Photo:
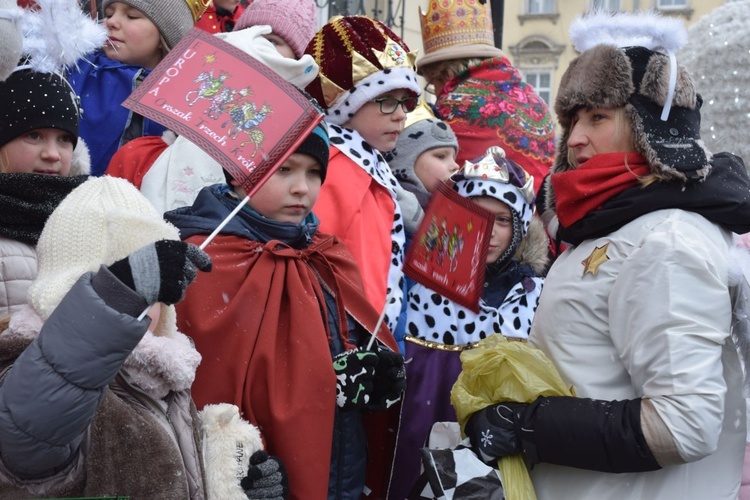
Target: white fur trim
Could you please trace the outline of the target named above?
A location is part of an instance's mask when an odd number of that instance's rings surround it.
[[[363,79],[339,97],[326,111],[327,121],[337,125],[343,125],[367,102],[389,91],[400,89],[405,89],[411,91],[418,97],[421,93],[421,89],[418,83],[416,74],[413,69],[405,67],[394,67],[386,74],[383,70],[372,74]]]
[[[599,44],[613,45],[617,47],[642,46],[652,50],[661,48],[667,51],[676,51],[687,43],[687,32],[683,23],[680,19],[663,16],[653,11],[630,13],[625,12],[613,13],[605,11],[594,11],[586,15],[580,16],[572,21],[569,30],[570,39],[577,51],[583,52]]]
[[[225,403],[206,405],[200,413],[203,436],[203,456],[205,467],[208,500],[248,500],[240,484],[241,479],[247,475],[250,457],[255,452],[264,448],[259,429],[241,418],[237,406]]]

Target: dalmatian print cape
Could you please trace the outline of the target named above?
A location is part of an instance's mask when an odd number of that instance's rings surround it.
[[[353,130],[329,123],[329,129],[330,143],[356,164],[366,171],[373,178],[390,192],[394,200],[395,207],[394,218],[391,233],[392,244],[390,264],[387,283],[387,290],[386,311],[384,320],[390,329],[394,332],[398,321],[403,301],[403,268],[405,241],[404,225],[401,210],[396,200],[396,189],[398,182],[387,163],[381,154],[370,146],[359,133]]]
[[[480,312],[476,313],[459,305],[436,292],[420,284],[416,284],[408,291],[407,302],[406,334],[425,340],[446,345],[463,345],[478,342],[491,334],[500,333],[507,337],[527,339],[531,328],[532,320],[538,306],[544,278],[526,278],[512,287],[502,304],[497,308],[489,306],[484,300],[480,300]]]

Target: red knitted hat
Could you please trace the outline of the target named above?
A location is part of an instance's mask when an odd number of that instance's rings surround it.
[[[411,53],[405,43],[383,23],[366,16],[332,17],[315,35],[308,45],[305,52],[313,56],[320,68],[318,77],[310,83],[306,89],[324,107],[329,122],[340,125],[345,123],[367,102],[391,90],[406,89],[417,95],[421,93],[414,67],[415,53]]]

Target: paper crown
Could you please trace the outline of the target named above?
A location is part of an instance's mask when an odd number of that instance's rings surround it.
[[[422,38],[425,55],[432,53],[440,49],[457,45],[474,44],[484,44],[494,47],[494,38],[490,2],[482,2],[478,0],[431,0],[426,14],[419,10],[422,34]]]
[[[427,119],[435,119],[436,117],[434,113],[427,103],[421,97],[417,106],[412,112],[407,113],[404,128],[407,128],[412,125],[420,121]]]
[[[515,186],[521,192],[527,203],[533,203],[534,197],[534,179],[521,167],[507,158],[505,152],[501,147],[496,146],[492,146],[487,149],[486,154],[473,162],[469,161],[465,162],[460,173],[466,179],[478,178]]]
[[[185,0],[190,10],[193,17],[194,23],[198,20],[206,10],[211,2],[211,0]]]

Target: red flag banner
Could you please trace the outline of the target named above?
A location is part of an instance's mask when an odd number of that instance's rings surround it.
[[[483,289],[487,255],[494,219],[492,214],[473,202],[461,196],[443,182],[434,193],[426,209],[424,218],[418,230],[415,234],[405,260],[404,271],[407,276],[461,305],[476,312],[479,312],[479,302]]]
[[[185,136],[209,154],[240,183],[244,191],[251,196],[297,147],[324,117],[301,92],[274,72],[241,50],[197,28],[193,28],[152,71],[135,92],[128,97],[122,105]]]

